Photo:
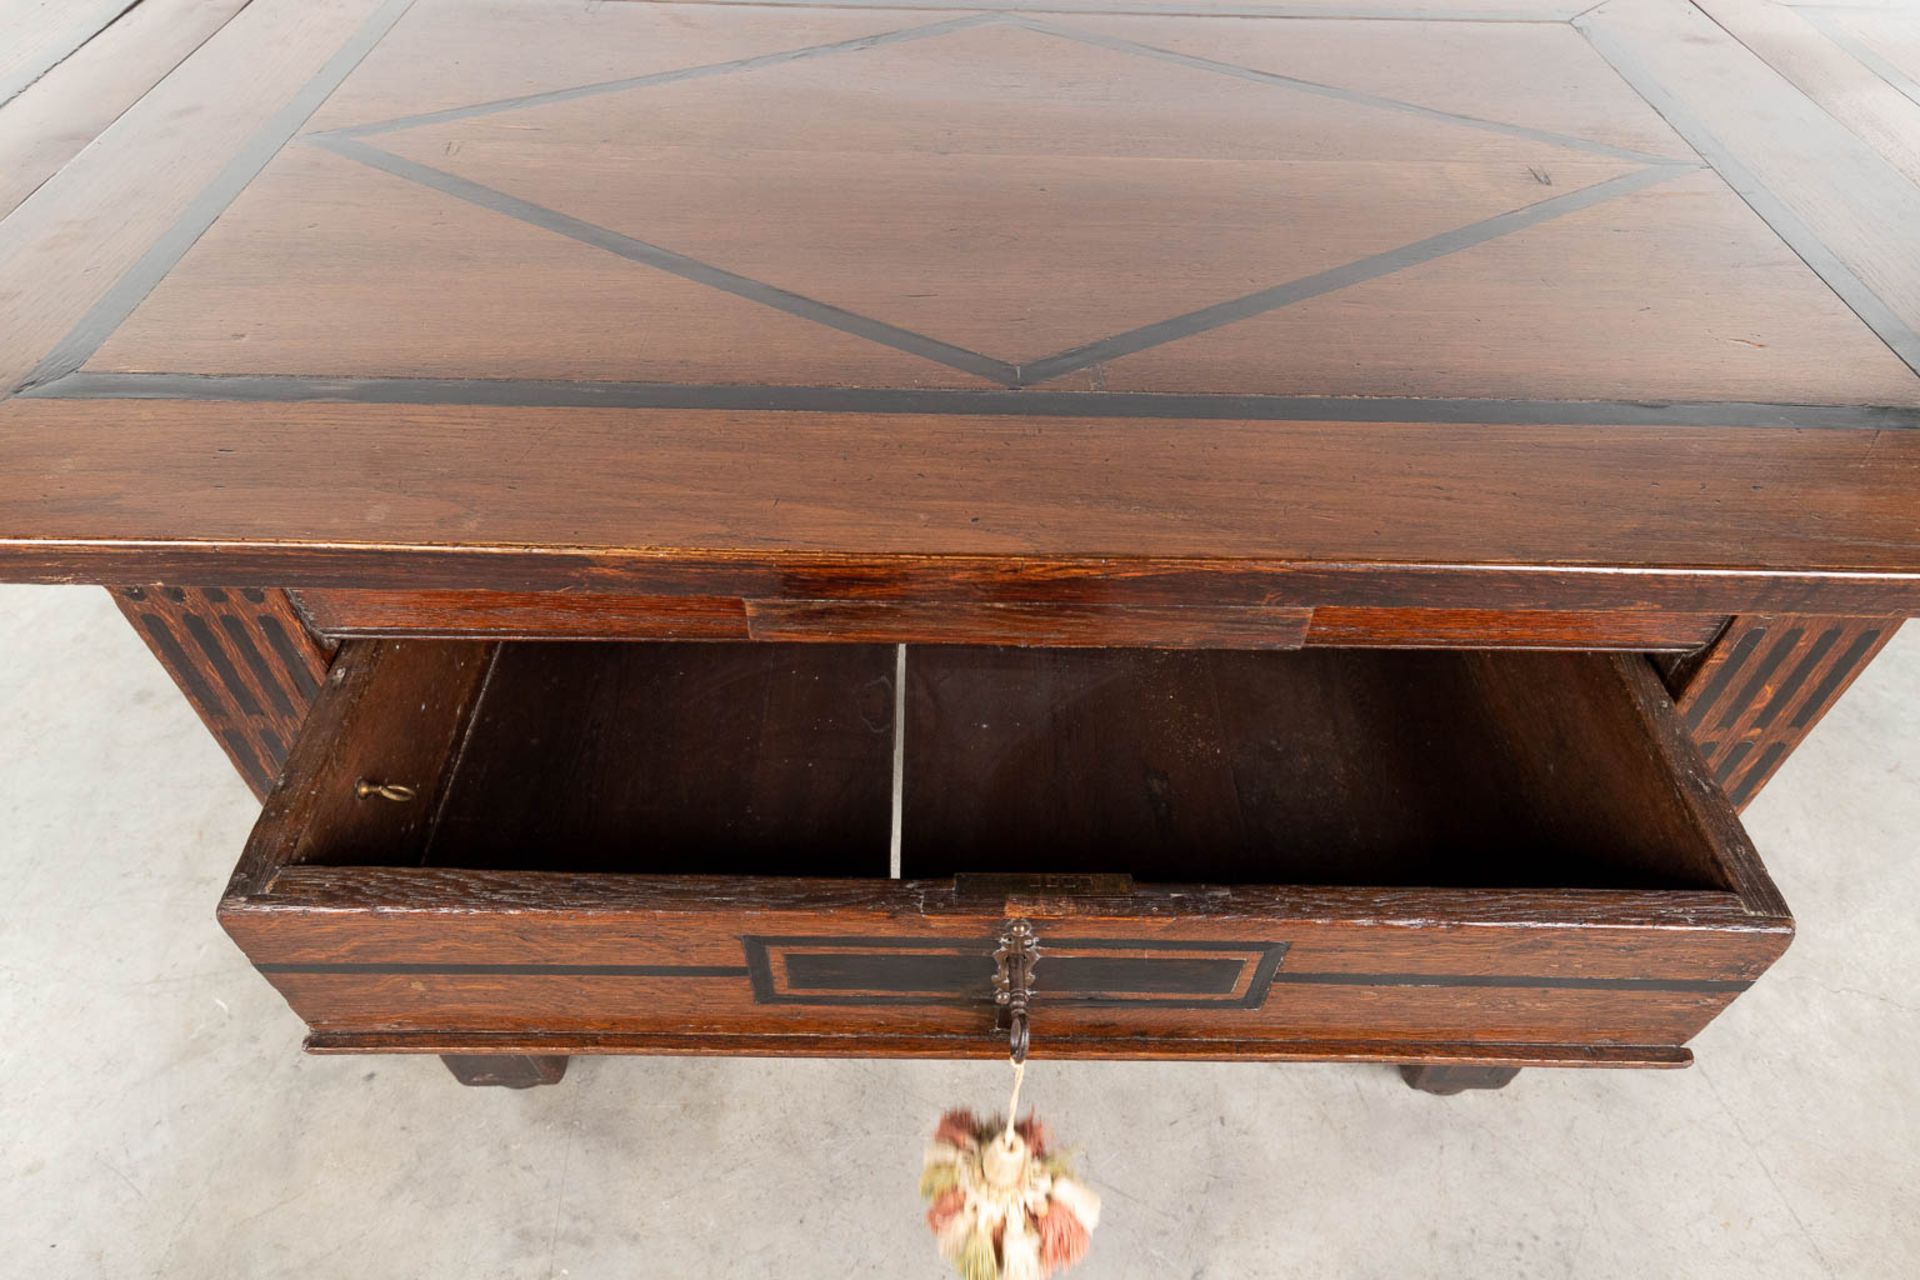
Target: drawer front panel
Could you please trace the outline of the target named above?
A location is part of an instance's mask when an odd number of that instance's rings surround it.
[[[1424,919],[1402,919],[1405,893],[1244,890],[1202,896],[1198,909],[1180,891],[1148,890],[1098,904],[997,901],[986,912],[939,882],[736,881],[720,886],[611,877],[551,877],[545,908],[505,907],[480,874],[306,869],[282,874],[262,900],[229,902],[224,923],[315,1031],[660,1036],[694,1049],[702,1038],[844,1036],[848,1052],[881,1054],[904,1042],[943,1036],[957,1055],[998,1052],[992,991],[994,937],[1012,914],[1031,921],[1041,940],[1032,1007],[1035,1052],[1084,1052],[1101,1045],[1122,1056],[1189,1055],[1182,1042],[1402,1041],[1664,1046],[1682,1044],[1750,983],[1787,944],[1786,927],[1755,922],[1728,893],[1554,895],[1555,905],[1506,900],[1529,924],[1494,920],[1504,895],[1469,891],[1423,894]],[[511,874],[522,899],[538,875]]]

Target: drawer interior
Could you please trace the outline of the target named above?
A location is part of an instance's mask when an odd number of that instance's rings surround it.
[[[335,714],[324,762],[288,779],[305,817],[273,854],[280,864],[685,875],[939,879],[962,873],[1126,873],[1140,883],[1546,889],[1734,890],[1737,882],[1696,791],[1676,779],[1672,747],[1627,659],[1588,654],[1345,651],[1235,652],[758,644],[466,642],[355,641],[340,656],[357,695]],[[412,799],[359,798],[372,786],[405,787]]]

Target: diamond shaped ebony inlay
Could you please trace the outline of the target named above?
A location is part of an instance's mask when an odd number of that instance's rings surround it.
[[[312,142],[452,196],[731,294],[1010,386],[1030,385],[1398,270],[1660,181],[1686,166],[1603,143],[1465,116],[1180,54],[1022,16],[963,18],[867,38],[406,117],[312,136]]]

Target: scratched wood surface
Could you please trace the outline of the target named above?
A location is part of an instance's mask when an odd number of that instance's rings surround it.
[[[1450,610],[1509,608],[1522,571],[1531,608],[1902,614],[1920,597],[1920,341],[1920,195],[1901,168],[1897,70],[1911,54],[1892,19],[1797,19],[1817,44],[1782,57],[1780,14],[1741,30],[1749,0],[1612,0],[1585,13],[1550,3],[1218,3],[569,5],[552,0],[255,0],[222,25],[217,4],[159,25],[149,0],[19,96],[19,107],[145,11],[171,40],[134,71],[99,70],[101,130],[0,225],[0,573],[12,578],[543,591],[565,586],[750,601],[773,621],[890,583],[892,627],[914,600],[1024,577],[1019,603],[1047,603],[1041,580],[1085,584],[1116,563],[1181,560],[1180,606],[1269,605],[1232,570],[1260,564],[1274,589],[1328,572],[1373,582],[1361,596],[1284,602]],[[1873,94],[1849,93],[1833,32],[1864,48]],[[717,591],[714,566],[775,587]]]

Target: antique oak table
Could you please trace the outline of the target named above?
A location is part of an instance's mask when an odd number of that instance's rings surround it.
[[[1018,920],[1039,936],[1030,1039],[1036,1056],[1382,1061],[1434,1091],[1501,1082],[1522,1066],[1682,1066],[1686,1041],[1782,953],[1792,922],[1736,816],[1920,599],[1920,105],[1894,65],[1920,42],[1754,0],[1352,0],[728,5],[485,0],[256,0],[140,77],[89,45],[47,77],[98,77],[90,132],[14,194],[0,233],[0,578],[106,584],[266,806],[219,910],[225,928],[310,1027],[315,1052],[437,1052],[471,1083],[553,1081],[571,1053],[1004,1054],[992,952]],[[32,121],[0,107],[0,155]]]

